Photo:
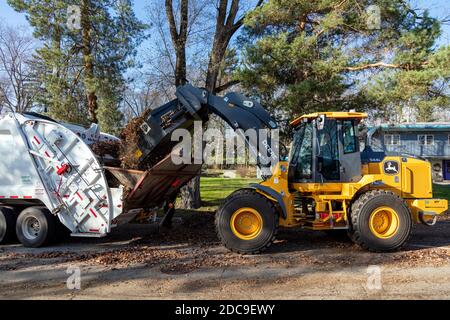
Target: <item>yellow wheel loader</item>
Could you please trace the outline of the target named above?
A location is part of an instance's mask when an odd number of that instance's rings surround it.
[[[375,152],[367,145],[361,153],[358,135],[358,124],[368,116],[364,113],[350,112],[324,112],[305,115],[290,122],[294,130],[293,140],[288,161],[280,161],[274,166],[271,177],[258,184],[253,184],[248,188],[237,190],[226,199],[216,214],[216,227],[218,235],[224,245],[231,250],[244,254],[260,253],[274,242],[279,227],[301,227],[313,230],[327,231],[334,230],[346,230],[351,239],[363,248],[372,251],[391,251],[401,248],[407,241],[411,233],[413,223],[434,224],[437,216],[445,212],[448,207],[447,200],[432,198],[432,184],[430,163],[420,158],[410,155]]]

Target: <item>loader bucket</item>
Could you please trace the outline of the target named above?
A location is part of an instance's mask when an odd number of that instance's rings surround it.
[[[150,169],[146,171],[132,170],[115,167],[104,167],[127,189],[124,193],[123,205],[125,210],[140,208],[149,208],[162,205],[166,200],[171,199],[176,196],[179,191],[186,183],[199,174],[201,168],[201,164],[183,164],[177,165],[173,163],[170,154]]]

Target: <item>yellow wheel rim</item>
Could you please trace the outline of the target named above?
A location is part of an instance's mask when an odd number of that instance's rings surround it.
[[[260,233],[263,225],[263,221],[261,216],[258,211],[252,208],[244,207],[234,212],[231,218],[230,222],[230,226],[233,233],[239,238],[245,240],[251,240],[257,237]]]
[[[369,222],[369,226],[371,231],[375,236],[379,238],[386,239],[391,237],[395,235],[399,227],[399,219],[398,215],[395,210],[389,207],[380,207],[373,211],[370,216]]]

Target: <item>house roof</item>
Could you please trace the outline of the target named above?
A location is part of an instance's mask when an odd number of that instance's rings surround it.
[[[410,123],[390,124],[384,123],[376,127],[384,131],[450,131],[450,122],[418,122],[416,123]]]

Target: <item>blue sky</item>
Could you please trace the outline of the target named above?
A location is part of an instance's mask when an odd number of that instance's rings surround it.
[[[450,17],[450,0],[412,0],[412,2],[415,7],[427,9],[430,11],[431,15],[439,18]],[[24,14],[18,13],[16,12],[8,5],[6,0],[0,0],[0,21],[10,25],[28,25]],[[144,21],[147,19],[146,6],[152,0],[135,0],[135,10],[137,17]],[[443,25],[443,33],[438,44],[450,45],[450,25]]]

